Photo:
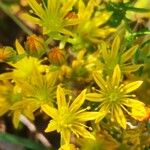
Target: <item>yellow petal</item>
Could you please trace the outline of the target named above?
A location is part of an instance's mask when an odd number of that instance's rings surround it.
[[[104,61],[108,59],[109,58],[109,54],[107,50],[107,46],[105,42],[103,41],[101,41],[101,47],[102,51],[101,49],[102,53],[102,54]]]
[[[70,130],[66,129],[67,130],[63,130],[61,133],[61,136],[64,141],[64,143],[69,144],[70,142],[71,134]]]
[[[0,116],[2,116],[9,110],[10,106],[10,105],[4,98],[0,98]]]
[[[81,136],[81,137],[90,139],[95,140],[95,137],[87,130],[82,126],[76,126],[75,131],[75,132]]]
[[[142,64],[134,64],[132,65],[122,66],[122,72],[126,72],[129,73],[137,71],[140,67],[145,66]]]
[[[103,97],[102,99],[103,95],[102,94],[96,93],[90,93],[86,94],[86,99],[90,101],[96,102],[100,102],[103,101]]]
[[[107,114],[109,111],[109,104],[105,104],[103,103],[102,102],[101,107],[99,111],[98,118],[94,121],[97,123],[101,121]]]
[[[114,110],[113,113],[114,111],[114,116],[116,119],[116,120],[121,127],[125,129],[126,129],[126,119],[121,108],[119,106],[115,106],[113,110]],[[112,115],[113,115],[113,114],[112,113]]]
[[[62,7],[61,6],[60,12],[62,16],[62,18],[66,16],[68,12],[72,10],[72,8],[76,2],[78,0],[67,0]]]
[[[33,10],[36,14],[37,15],[41,18],[42,18],[46,15],[45,14],[44,10],[40,4],[38,4],[36,0],[27,0],[28,3]]]
[[[106,82],[103,80],[102,75],[98,72],[94,72],[93,75],[95,81],[99,87],[103,90],[107,89],[106,88],[105,85],[106,87]]]
[[[112,59],[117,57],[120,46],[120,37],[118,36],[116,36],[112,44],[111,51],[111,57]]]
[[[131,111],[131,116],[135,119],[140,121],[144,120],[142,119],[145,118],[147,115],[145,107],[133,107]]]
[[[59,29],[59,32],[66,35],[74,36],[72,32],[67,29],[63,28]]]
[[[123,54],[121,57],[121,60],[123,63],[127,61],[133,56],[136,51],[138,47],[138,45],[136,45],[132,47],[124,53]]]
[[[35,24],[37,24],[41,25],[41,20],[36,17],[34,17],[26,13],[23,13],[19,16],[23,19],[25,19]]]
[[[146,105],[142,102],[141,101],[129,98],[125,98],[122,102],[122,104],[123,104],[128,107],[139,107],[139,108],[144,106]]]
[[[99,112],[84,112],[77,115],[79,116],[75,117],[80,121],[83,122],[91,120],[96,120],[94,119],[98,118],[99,114]]]
[[[143,82],[144,81],[134,81],[136,82],[132,82],[124,86],[124,89],[125,93],[129,93],[135,90],[140,87]]]
[[[119,65],[116,65],[114,69],[114,71],[112,77],[112,86],[118,86],[120,82],[121,78],[121,71]]]
[[[13,124],[16,129],[18,126],[21,113],[21,111],[19,110],[15,111],[14,110],[13,117]]]
[[[60,1],[53,0],[49,0],[47,1],[48,5],[48,9],[50,13],[56,13],[60,7],[61,4]]]
[[[66,102],[65,94],[63,88],[62,89],[59,85],[57,88],[57,101],[58,109],[61,109],[62,106],[66,106],[67,105]]]
[[[45,132],[51,132],[55,130],[57,130],[57,123],[53,120],[52,119],[45,130]]]
[[[10,109],[11,110],[22,109],[26,107],[27,107],[27,103],[26,100],[22,100],[18,101],[11,106]]]
[[[8,111],[10,106],[8,105],[4,105],[1,107],[0,105],[0,116],[2,116]]]
[[[42,105],[41,108],[46,114],[55,119],[56,119],[58,114],[57,109],[54,108],[46,104],[44,105]]]
[[[86,89],[82,91],[76,98],[70,106],[70,110],[73,111],[77,111],[81,106],[84,102],[86,97]]]
[[[15,43],[16,49],[19,55],[22,54],[26,53],[25,52],[24,48],[22,47],[18,40],[17,39]]]

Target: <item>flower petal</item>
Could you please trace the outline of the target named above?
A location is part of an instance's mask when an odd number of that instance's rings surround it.
[[[94,72],[93,75],[95,81],[98,86],[103,90],[107,89],[105,88],[106,84],[106,83],[103,79],[101,73],[97,72]]]
[[[69,11],[71,11],[72,7],[73,7],[77,0],[69,0],[65,2],[63,6],[62,6],[60,10],[62,17],[62,18],[66,16]],[[57,1],[57,3],[58,3],[58,2]]]
[[[140,87],[143,82],[144,81],[134,81],[136,82],[132,82],[126,85],[125,85],[123,89],[124,89],[125,93],[129,93],[135,90]]]
[[[57,88],[57,101],[58,109],[61,109],[62,106],[66,106],[67,105],[66,102],[65,94],[63,88],[62,89],[59,85]]]
[[[99,102],[100,102],[104,99],[102,99],[103,95],[98,93],[90,93],[86,94],[86,99],[90,101]]]
[[[81,106],[84,102],[86,97],[86,89],[82,91],[73,102],[70,107],[70,110],[73,111],[77,111]]]
[[[94,119],[98,118],[99,112],[84,112],[77,115],[79,116],[75,117],[80,121],[82,122],[83,120],[83,122],[91,120],[96,120]]]
[[[121,127],[125,129],[126,129],[126,119],[121,108],[119,106],[115,106],[113,110],[114,110],[113,113],[114,111],[114,115],[116,119],[116,120]]]
[[[112,59],[117,57],[120,46],[120,37],[118,36],[116,36],[112,44],[111,51],[111,57]]]
[[[13,124],[16,129],[18,126],[21,113],[21,111],[20,110],[16,110],[15,112],[14,110],[13,117]]]
[[[120,82],[121,78],[121,71],[119,65],[116,65],[114,69],[114,71],[112,77],[112,86],[118,86]]]
[[[128,72],[129,73],[137,71],[139,68],[143,66],[143,64],[135,64],[131,65],[123,65],[122,68],[122,72]]]
[[[76,126],[76,128],[74,129],[76,133],[82,137],[95,140],[95,137],[87,130],[82,126]]]
[[[109,54],[107,50],[107,46],[105,42],[104,41],[101,41],[100,45],[101,43],[101,49],[103,50],[101,50],[104,61],[108,59],[109,58]]]
[[[131,115],[133,118],[140,121],[143,120],[144,116],[145,118],[147,114],[146,113],[146,109],[143,107],[139,107],[135,108],[136,107],[132,108]]]
[[[129,98],[125,98],[122,102],[122,104],[128,107],[142,107],[146,105],[142,102],[141,101]]]
[[[132,47],[124,53],[123,54],[121,57],[121,60],[123,63],[127,61],[133,56],[136,51],[138,47],[138,45],[136,45]]]
[[[64,140],[65,144],[69,144],[70,142],[71,134],[70,130],[66,129],[67,130],[63,130],[61,133],[62,139]]]
[[[57,130],[57,123],[53,120],[52,119],[45,130],[45,132],[51,132],[55,130]]]
[[[102,102],[101,107],[101,109],[100,107],[98,118],[94,121],[97,123],[101,121],[107,114],[109,111],[109,104],[103,104]]]
[[[45,15],[45,14],[44,10],[40,4],[38,4],[36,0],[27,0],[28,3],[33,10],[36,14],[37,15],[42,19]]]
[[[55,119],[56,119],[58,114],[57,109],[54,108],[46,104],[44,105],[42,105],[41,108],[46,114]]]
[[[18,40],[15,41],[16,50],[18,53],[20,55],[25,53],[25,51],[21,44],[20,44]]]

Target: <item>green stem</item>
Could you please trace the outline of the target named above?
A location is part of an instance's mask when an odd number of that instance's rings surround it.
[[[150,9],[142,8],[131,7],[127,7],[125,8],[129,11],[142,12],[140,13],[146,12],[144,13],[149,12],[150,12]]]
[[[20,27],[26,34],[31,35],[32,33],[32,31],[28,28],[14,15],[10,12],[10,8],[4,4],[4,3],[0,1],[0,9],[6,14]]]

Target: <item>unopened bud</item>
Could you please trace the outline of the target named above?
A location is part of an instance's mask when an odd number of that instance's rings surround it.
[[[9,61],[11,57],[12,59],[13,55],[14,57],[16,53],[15,50],[12,50],[14,49],[8,46],[0,48],[0,62],[3,61]]]
[[[26,40],[25,46],[29,54],[29,55],[37,57],[41,57],[45,51],[44,40],[42,37],[37,36],[34,34],[32,35],[27,37],[27,42]]]
[[[65,54],[65,52],[61,49],[60,49],[57,47],[50,49],[50,51],[48,53],[48,58],[51,63],[57,65],[62,65],[65,61],[65,57],[66,59]]]

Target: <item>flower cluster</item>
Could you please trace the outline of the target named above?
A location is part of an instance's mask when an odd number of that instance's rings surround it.
[[[41,3],[35,0],[27,0],[28,4],[33,10],[28,13],[23,13],[22,16],[28,20],[37,24],[42,28],[42,32],[40,36],[34,34],[29,36],[23,45],[16,39],[15,48],[6,46],[0,48],[0,62],[8,65],[0,75],[0,116],[10,114],[15,129],[19,126],[20,116],[23,115],[32,121],[40,114],[47,125],[45,132],[57,131],[61,135],[60,146],[60,150],[75,150],[77,145],[84,146],[78,141],[90,139],[94,141],[104,128],[105,123],[107,130],[111,132],[112,126],[120,132],[120,135],[130,128],[130,123],[136,124],[140,128],[139,122],[143,122],[149,118],[149,106],[144,105],[144,100],[140,102],[140,96],[136,90],[139,90],[145,78],[139,76],[146,61],[141,61],[141,58],[136,56],[140,53],[141,44],[133,43],[133,46],[127,42],[126,35],[122,36],[119,31],[119,27],[123,27],[124,32],[129,33],[125,29],[125,23],[123,23],[117,28],[109,24],[114,14],[108,10],[114,9],[117,4],[121,8],[128,5],[122,2],[118,3],[109,3],[97,0],[54,0],[40,1]],[[46,121],[47,117],[49,117],[49,122]]]

